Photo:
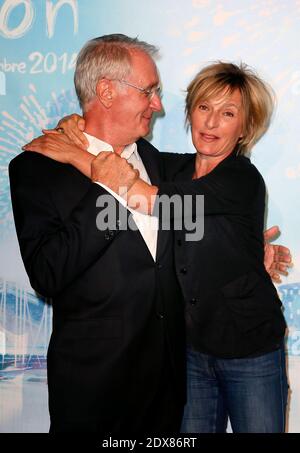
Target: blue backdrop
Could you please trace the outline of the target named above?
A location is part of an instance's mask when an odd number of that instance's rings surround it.
[[[164,114],[155,121],[151,140],[158,149],[179,152],[192,151],[190,139],[184,128],[184,90],[191,78],[202,65],[217,59],[243,61],[252,66],[275,88],[278,100],[277,110],[270,130],[254,149],[253,160],[263,175],[268,187],[268,207],[267,226],[278,224],[282,232],[280,242],[288,245],[293,252],[294,268],[278,288],[285,307],[285,315],[289,325],[287,345],[289,356],[289,376],[292,392],[289,415],[289,432],[300,432],[300,261],[298,231],[300,212],[299,208],[300,150],[298,135],[300,112],[300,65],[299,35],[300,3],[296,0],[153,0],[149,2],[145,0],[0,0],[0,274],[0,432],[46,432],[48,428],[47,391],[45,367],[45,358],[51,327],[51,309],[47,301],[39,299],[31,289],[21,261],[13,224],[7,172],[8,163],[33,136],[40,135],[42,127],[52,127],[62,115],[79,110],[73,87],[73,73],[77,52],[89,38],[109,33],[123,33],[143,39],[160,47],[161,55],[158,65],[163,83]]]

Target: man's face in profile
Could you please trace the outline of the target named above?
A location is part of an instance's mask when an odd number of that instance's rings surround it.
[[[124,128],[129,143],[135,142],[136,140],[149,134],[152,116],[154,112],[159,112],[162,108],[162,104],[159,96],[155,91],[150,95],[137,88],[148,90],[159,87],[159,79],[156,66],[150,57],[143,52],[139,51],[131,52],[132,66],[131,72],[123,83],[115,82],[119,84],[118,97],[115,103],[114,110],[116,117],[116,122],[118,125],[119,132]],[[127,85],[125,82],[134,86]]]

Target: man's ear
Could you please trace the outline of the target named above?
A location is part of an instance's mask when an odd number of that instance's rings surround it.
[[[96,93],[97,97],[99,100],[103,105],[105,107],[108,109],[111,107],[113,100],[115,91],[111,81],[106,79],[102,79],[98,81],[96,88]]]

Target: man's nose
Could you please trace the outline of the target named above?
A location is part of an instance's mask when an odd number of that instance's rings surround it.
[[[155,92],[151,100],[150,105],[150,106],[153,111],[157,111],[157,112],[162,110],[162,102],[159,94]]]

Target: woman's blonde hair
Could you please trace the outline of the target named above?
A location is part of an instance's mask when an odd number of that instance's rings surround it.
[[[271,119],[275,103],[275,96],[272,88],[255,73],[255,71],[242,62],[240,65],[219,61],[203,68],[194,78],[187,88],[186,105],[185,109],[187,125],[190,121],[191,115],[199,103],[212,98],[217,97],[227,91],[230,95],[235,89],[239,89],[242,99],[243,125],[243,137],[238,141],[235,151],[240,154],[246,154],[268,129]]]

